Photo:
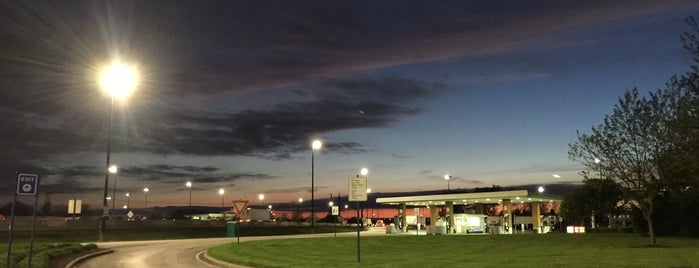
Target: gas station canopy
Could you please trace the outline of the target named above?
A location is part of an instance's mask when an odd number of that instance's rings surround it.
[[[413,196],[391,197],[377,198],[376,201],[378,203],[394,205],[398,205],[402,203],[409,206],[420,206],[443,205],[450,201],[453,205],[470,204],[496,204],[502,202],[502,200],[509,200],[513,203],[548,202],[561,201],[560,197],[551,196],[539,194],[529,194],[527,190],[513,190],[509,191],[486,192],[470,193],[461,193],[449,194],[431,195]]]

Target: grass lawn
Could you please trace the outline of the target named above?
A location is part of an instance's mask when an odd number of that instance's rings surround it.
[[[210,255],[222,260],[254,267],[468,267],[699,267],[699,239],[664,237],[657,239],[661,247],[646,247],[650,239],[633,234],[588,234],[581,235],[557,234],[533,235],[482,235],[460,236],[414,236],[398,235],[365,237],[361,237],[361,264],[357,264],[357,248],[356,237],[319,238],[255,241],[228,244],[209,249]]]

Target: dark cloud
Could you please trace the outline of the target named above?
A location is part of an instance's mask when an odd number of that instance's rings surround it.
[[[237,113],[186,112],[173,110],[166,114],[162,113],[141,116],[146,119],[140,123],[147,132],[142,134],[141,141],[132,141],[128,146],[134,150],[165,154],[214,155],[247,155],[281,159],[291,158],[293,153],[308,150],[308,143],[311,138],[324,133],[351,129],[387,127],[408,117],[418,114],[421,110],[412,104],[439,93],[443,86],[438,83],[423,83],[411,80],[394,78],[381,80],[367,79],[352,82],[332,81],[322,84],[309,101],[298,101],[282,103],[265,110],[247,110]],[[358,142],[326,142],[324,151],[353,154],[369,150]],[[394,94],[404,90],[406,94]]]

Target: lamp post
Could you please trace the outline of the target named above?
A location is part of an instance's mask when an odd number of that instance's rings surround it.
[[[221,202],[222,216],[222,220],[224,220],[225,222],[226,217],[225,213],[224,204],[225,191],[224,188],[220,188],[218,191],[218,193],[221,197]]]
[[[264,194],[260,194],[259,193],[258,198],[260,202],[261,207],[263,205],[263,201],[265,197],[265,196]]]
[[[303,202],[304,201],[303,198],[298,198],[298,202],[299,206],[298,207],[297,214],[299,222],[302,222],[303,216],[302,218],[301,210]]]
[[[143,190],[145,194],[144,195],[144,211],[147,207],[147,195],[149,191],[149,188],[147,187],[146,186]]]
[[[367,197],[367,204],[369,200],[369,196],[372,191],[371,187],[366,189]],[[371,215],[369,213],[369,209],[367,205],[366,207],[368,211],[367,215]],[[364,218],[364,212],[362,209],[362,218]],[[371,218],[370,216],[369,218]]]
[[[598,166],[599,176],[600,174],[600,179],[602,179],[602,165],[601,167],[602,160],[598,158],[594,158],[594,163]]]
[[[447,182],[448,186],[448,190],[450,193],[450,180],[451,176],[447,174],[445,176],[444,174],[444,178]]]
[[[111,141],[113,118],[114,102],[115,98],[121,100],[126,99],[131,92],[135,87],[137,83],[137,77],[134,69],[117,61],[110,66],[104,69],[100,75],[99,82],[101,89],[107,93],[110,97],[109,123],[107,139],[107,153],[105,169],[105,178],[103,196],[103,214],[99,228],[99,241],[104,241],[104,235],[106,227],[106,220],[109,216],[109,209],[107,205],[107,200],[109,176]]]
[[[126,192],[128,193],[125,193],[125,195],[127,198],[127,208],[130,207],[130,193]]]
[[[116,212],[115,208],[116,194],[116,186],[118,175],[117,176],[118,167],[115,165],[111,165],[108,170],[110,174],[115,174],[114,180],[113,183],[112,203],[112,210],[115,214]]]
[[[191,209],[191,205],[192,203],[191,204],[192,192],[192,183],[191,181],[187,181],[186,183],[186,187],[189,188],[189,206]]]
[[[314,185],[314,152],[322,147],[322,143],[321,141],[317,139],[313,141],[311,145],[312,149],[312,165],[311,172],[312,170],[311,191],[311,233],[314,233],[314,224],[315,220],[314,209],[314,194],[315,190]]]
[[[360,171],[360,175],[363,177],[367,178],[368,181],[368,172],[369,172],[367,168],[362,168]],[[363,225],[363,219],[364,217],[363,208],[360,208],[360,212],[357,213],[359,214],[361,213],[360,217],[362,220],[362,227]],[[371,191],[368,187],[367,189],[367,201],[368,199],[368,193]]]

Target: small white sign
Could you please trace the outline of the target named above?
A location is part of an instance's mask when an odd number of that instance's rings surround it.
[[[332,215],[336,216],[339,215],[339,206],[332,206]]]
[[[70,201],[69,199],[68,210],[68,214],[81,214],[81,212],[82,200],[78,199],[71,199]]]
[[[349,177],[349,201],[367,201],[367,177]]]

